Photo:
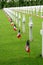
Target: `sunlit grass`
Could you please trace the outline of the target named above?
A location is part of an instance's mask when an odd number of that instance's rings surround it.
[[[43,63],[43,59],[39,56],[41,53],[41,49],[42,51],[41,46],[42,45],[40,32],[41,26],[41,22],[42,24],[43,19],[34,15],[32,16],[33,24],[33,40],[34,41],[30,42],[30,46],[31,52],[30,51],[30,56],[29,58],[29,53],[26,52],[25,49],[26,40],[29,39],[29,25],[28,27],[29,19],[29,15],[25,14],[26,20],[25,24],[26,28],[26,32],[24,33],[22,33],[22,24],[20,29],[21,31],[21,36],[22,34],[21,39],[18,39],[17,36],[18,30],[16,31],[13,30],[13,26],[11,26],[9,20],[8,22],[8,18],[2,9],[1,11],[0,9],[0,65],[42,65]],[[21,12],[21,16],[22,18],[22,13]],[[22,23],[22,19],[21,20],[21,25]],[[16,23],[15,20],[14,23]],[[17,26],[18,28],[18,25]]]

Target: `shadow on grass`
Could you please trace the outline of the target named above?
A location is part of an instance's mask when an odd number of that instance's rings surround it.
[[[12,58],[9,59],[4,61],[2,60],[0,60],[0,65],[43,65],[43,59],[39,56],[35,57],[37,58],[29,57],[24,57]]]

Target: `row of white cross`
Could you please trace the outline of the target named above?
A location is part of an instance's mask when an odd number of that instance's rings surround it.
[[[20,29],[20,18],[21,18],[20,13],[19,13],[19,17],[16,11],[16,15],[15,14],[14,11],[11,10],[11,9],[8,8],[4,8],[4,10],[13,20],[15,16],[16,16],[16,24],[17,24],[17,21]],[[33,36],[32,36],[32,26],[33,26],[32,18],[31,17],[29,18],[29,39],[31,41],[33,40]],[[22,30],[23,30],[23,33],[25,32],[25,15],[23,14],[23,18],[22,18]],[[43,57],[43,23],[42,23],[42,30],[40,32],[42,36],[42,57]],[[18,21],[17,20],[18,20]]]
[[[43,6],[41,5],[39,6],[32,6],[26,7],[28,6],[24,7],[17,7],[13,8],[15,7],[9,8],[12,10],[21,11],[19,12],[23,11],[23,13],[27,13],[30,14],[34,13],[35,14],[34,12],[36,11],[36,15],[40,15],[38,13],[39,11],[40,13],[41,18],[43,15]]]
[[[32,25],[34,24],[32,23],[32,18],[31,17],[29,18],[29,40],[32,41]],[[14,12],[8,8],[4,9],[5,12],[13,19],[13,16],[15,16]],[[25,22],[27,21],[25,20],[25,15],[23,14],[23,17],[22,17],[22,31],[23,31],[23,34],[25,32]],[[19,16],[17,15],[17,12],[16,12],[16,17],[18,17],[16,18],[16,24],[17,24],[17,20],[18,20],[18,24],[20,29],[20,18],[21,18],[20,13],[19,13]],[[14,15],[12,16],[12,15]],[[17,19],[18,18],[18,19]]]
[[[12,19],[13,21],[15,16],[16,18],[16,25],[18,22],[19,29],[20,27],[20,18],[21,20],[20,12],[18,15],[17,11],[15,15],[14,12],[8,8],[4,8],[4,10]],[[25,17],[23,13],[22,22],[22,29],[24,34],[25,30],[25,24],[24,26],[25,22]]]

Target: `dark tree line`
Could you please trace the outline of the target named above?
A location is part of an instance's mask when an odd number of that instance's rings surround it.
[[[8,3],[7,0],[0,0],[0,9],[6,7],[14,7],[19,6],[19,1],[10,0]]]
[[[10,0],[8,3],[7,0],[0,0],[0,9],[6,7],[12,7],[25,6],[32,6],[39,5],[43,5],[43,0],[16,0],[18,1],[14,0]]]
[[[19,6],[32,6],[39,5],[43,5],[43,0],[19,0]]]

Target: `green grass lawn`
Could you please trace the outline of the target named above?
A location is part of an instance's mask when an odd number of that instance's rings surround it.
[[[29,20],[29,15],[26,14],[25,17],[26,15],[26,23],[25,27],[26,25],[26,30],[25,35],[23,32],[22,34],[22,30],[20,27],[21,31],[21,36],[22,35],[21,39],[18,39],[17,36],[17,32],[19,31],[14,31],[13,28],[13,26],[11,26],[9,20],[8,22],[8,18],[3,10],[0,10],[0,65],[43,65],[43,60],[40,56],[42,48],[41,50],[42,45],[41,47],[42,44],[40,32],[41,26],[41,22],[42,24],[43,19],[39,17],[33,15],[32,19],[33,21],[33,40],[34,41],[30,42],[30,46],[31,52],[30,53],[30,58],[29,56],[29,52],[28,54],[25,50],[25,48],[26,41],[29,37],[28,33],[29,35],[29,28],[28,24]],[[22,14],[21,15],[22,17]],[[15,23],[15,22],[14,21],[14,23]],[[22,28],[22,25],[21,26]],[[17,27],[18,27],[18,26],[17,25]]]

